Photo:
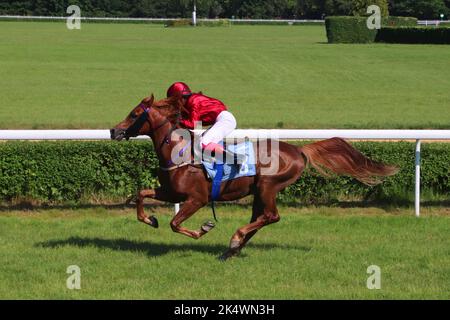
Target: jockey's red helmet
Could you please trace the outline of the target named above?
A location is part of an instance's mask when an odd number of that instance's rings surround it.
[[[171,97],[177,94],[181,94],[183,96],[188,96],[192,94],[192,93],[189,87],[186,83],[182,82],[175,82],[168,88],[167,93],[167,97]]]

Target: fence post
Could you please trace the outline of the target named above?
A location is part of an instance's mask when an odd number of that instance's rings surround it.
[[[421,142],[418,138],[416,141],[415,150],[415,213],[416,217],[420,217],[420,172],[421,152]]]
[[[197,21],[196,6],[196,1],[194,0],[194,5],[192,15],[192,22],[193,26],[196,26],[197,25]]]
[[[179,203],[175,203],[174,209],[174,213],[175,215],[179,212],[180,208],[180,204]]]

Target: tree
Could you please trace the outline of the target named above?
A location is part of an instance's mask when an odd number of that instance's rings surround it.
[[[353,6],[352,2],[354,2],[351,0],[326,0],[324,8],[325,6],[326,15],[352,15]]]
[[[391,11],[394,15],[403,16],[412,16],[416,17],[420,19],[438,19],[441,13],[447,14],[449,13],[449,9],[444,2],[444,0],[391,0],[390,4],[391,6]]]
[[[353,1],[352,2],[352,14],[355,15],[361,16],[365,16],[369,13],[367,13],[367,8],[371,5],[376,5],[380,8],[382,17],[383,16],[387,16],[389,15],[388,6],[388,1],[386,0],[355,0]]]

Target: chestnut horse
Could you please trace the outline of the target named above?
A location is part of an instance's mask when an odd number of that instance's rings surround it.
[[[251,221],[237,230],[232,237],[228,249],[220,258],[224,260],[238,254],[259,229],[280,220],[276,204],[277,193],[296,181],[300,176],[308,163],[322,174],[332,173],[340,175],[348,175],[368,185],[373,185],[380,182],[379,178],[395,174],[398,168],[370,160],[341,138],[333,138],[300,147],[279,141],[275,156],[279,162],[277,171],[269,175],[260,174],[263,168],[271,165],[256,159],[256,176],[241,177],[222,184],[218,201],[232,201],[254,194]],[[140,190],[134,199],[137,205],[137,220],[153,227],[158,227],[158,220],[153,216],[149,217],[144,212],[144,197],[172,203],[182,203],[181,209],[171,220],[170,225],[173,231],[195,239],[202,237],[215,226],[211,221],[203,224],[199,230],[192,230],[182,227],[182,223],[211,201],[211,192],[212,182],[208,178],[202,166],[187,162],[180,165],[174,165],[171,158],[172,151],[181,140],[172,138],[173,131],[179,127],[179,120],[184,111],[181,96],[155,101],[153,95],[146,98],[121,122],[110,130],[112,139],[119,141],[140,135],[147,135],[151,137],[159,160],[160,168],[158,175],[160,188]],[[255,155],[261,143],[254,143]],[[268,142],[268,154],[273,153]]]

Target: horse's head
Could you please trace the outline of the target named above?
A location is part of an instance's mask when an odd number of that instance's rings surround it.
[[[173,123],[179,119],[182,106],[181,97],[177,96],[157,101],[155,101],[153,94],[152,95],[143,99],[140,104],[133,109],[126,118],[110,130],[111,135],[111,139],[120,141],[125,138],[126,139],[140,135],[150,135],[165,124],[169,122]]]

